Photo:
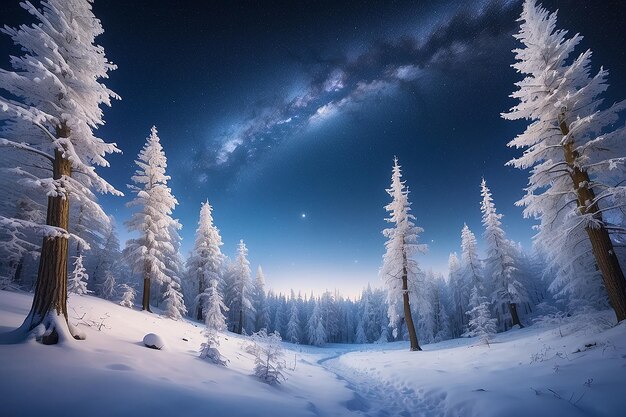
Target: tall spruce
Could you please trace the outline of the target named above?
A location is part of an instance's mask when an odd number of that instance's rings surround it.
[[[511,95],[520,102],[502,117],[511,120],[525,119],[530,122],[525,131],[509,142],[508,146],[525,149],[521,157],[510,160],[508,164],[520,169],[531,169],[526,195],[517,203],[525,207],[523,215],[541,220],[536,239],[548,254],[551,262],[556,266],[559,282],[552,288],[556,293],[595,294],[599,276],[592,274],[596,264],[600,271],[602,279],[618,321],[626,319],[626,282],[611,235],[625,233],[621,212],[626,204],[625,166],[626,144],[624,140],[625,128],[623,124],[616,126],[626,106],[626,100],[606,107],[601,96],[606,92],[608,71],[603,68],[593,75],[591,68],[591,50],[587,50],[576,56],[571,56],[583,37],[577,34],[568,38],[567,31],[556,28],[557,14],[549,12],[532,0],[525,0],[520,20],[520,31],[514,36],[523,45],[513,50],[516,60],[513,67],[525,78],[515,84],[519,88]],[[590,271],[581,274],[575,270]]]
[[[178,203],[167,184],[170,178],[166,173],[167,160],[155,127],[153,126],[150,134],[135,163],[139,168],[132,177],[134,184],[128,186],[136,196],[132,201],[128,203],[128,207],[136,209],[131,218],[126,224],[129,231],[138,233],[139,237],[128,240],[123,254],[129,260],[134,271],[142,276],[143,282],[142,309],[150,312],[151,290],[152,283],[162,286],[167,284],[174,279],[171,268],[172,260],[178,256],[177,249],[178,242],[173,240],[172,230],[180,228],[178,220],[172,218],[172,212]]]
[[[526,300],[526,290],[517,278],[516,253],[512,243],[506,239],[505,234],[501,226],[502,215],[497,212],[490,191],[483,177],[481,184],[481,192],[482,200],[481,204],[482,220],[484,228],[484,237],[487,247],[486,268],[491,279],[492,295],[492,300],[500,314],[500,318],[506,330],[506,316],[510,314],[511,326],[517,325],[523,327],[519,318],[518,305]],[[477,290],[480,297],[481,288],[478,283],[473,285]]]
[[[0,69],[0,112],[13,123],[7,126],[16,133],[30,131],[28,135],[9,134],[0,140],[0,145],[21,152],[31,166],[42,166],[46,176],[36,175],[26,166],[16,166],[12,173],[17,179],[33,180],[30,184],[39,188],[38,194],[47,195],[45,225],[31,220],[0,217],[0,225],[13,227],[19,230],[33,230],[43,236],[36,286],[31,309],[23,324],[12,336],[18,339],[42,323],[48,329],[42,338],[43,343],[50,344],[79,335],[67,325],[67,279],[70,202],[92,203],[89,207],[98,212],[93,192],[121,194],[97,174],[95,166],[108,166],[105,155],[119,151],[115,145],[108,143],[94,135],[94,130],[103,123],[101,104],[110,105],[111,98],[120,98],[101,82],[115,67],[105,56],[104,49],[95,43],[95,38],[103,32],[100,21],[93,14],[91,0],[46,0],[39,9],[27,1],[20,4],[37,20],[36,24],[16,28],[4,27],[1,31],[9,36],[21,49],[23,55],[11,57],[12,71]]]
[[[386,190],[393,200],[385,208],[389,215],[386,221],[392,224],[391,228],[384,229],[383,233],[388,239],[385,244],[386,252],[383,257],[383,265],[380,271],[381,276],[386,285],[388,296],[388,314],[390,323],[396,334],[401,318],[403,318],[408,330],[411,351],[421,350],[418,342],[416,330],[411,311],[410,294],[416,295],[415,288],[418,275],[422,274],[418,264],[414,257],[417,253],[425,253],[427,249],[426,245],[418,243],[418,235],[424,230],[414,225],[415,218],[410,212],[410,203],[408,199],[409,189],[402,180],[401,168],[396,157],[394,163],[390,188]]]

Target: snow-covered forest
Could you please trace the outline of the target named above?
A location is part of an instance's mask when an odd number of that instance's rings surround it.
[[[300,291],[296,276],[291,291],[276,291],[261,265],[251,264],[246,235],[232,237],[240,242],[231,248],[223,243],[219,214],[229,207],[213,207],[210,188],[197,208],[197,224],[183,223],[176,215],[181,205],[171,187],[172,173],[157,126],[146,126],[144,148],[134,149],[98,136],[108,110],[120,97],[106,85],[115,67],[98,41],[105,29],[87,0],[45,0],[21,5],[32,17],[25,25],[0,29],[22,52],[10,58],[11,68],[0,70],[0,183],[4,194],[0,202],[0,349],[5,382],[26,370],[7,363],[16,355],[37,355],[32,372],[65,380],[58,363],[48,368],[47,361],[69,361],[66,373],[80,373],[98,359],[80,350],[75,362],[43,345],[61,345],[65,350],[101,348],[105,359],[122,370],[123,356],[147,355],[136,368],[150,374],[146,362],[172,361],[175,373],[155,364],[157,371],[178,382],[187,368],[191,379],[203,373],[214,387],[239,383],[232,372],[256,375],[255,384],[242,380],[240,393],[221,387],[192,416],[214,404],[219,413],[234,410],[239,415],[521,415],[514,407],[527,406],[536,415],[622,415],[624,399],[603,400],[619,395],[626,354],[626,283],[623,270],[626,263],[626,152],[625,101],[612,104],[603,99],[611,77],[589,51],[579,48],[582,37],[561,28],[556,13],[531,0],[524,0],[510,61],[519,79],[510,89],[512,108],[500,116],[507,120],[522,120],[524,128],[516,138],[503,138],[498,146],[513,148],[516,156],[506,164],[528,175],[528,186],[518,192],[523,215],[535,222],[536,233],[529,248],[512,239],[487,175],[475,187],[475,198],[465,204],[480,208],[481,218],[464,218],[444,274],[423,266],[430,253],[420,218],[426,196],[402,176],[412,170],[412,162],[399,153],[389,163],[387,201],[380,211],[386,222],[378,282],[364,282],[357,297],[332,289],[317,293]],[[531,406],[523,399],[473,398],[468,391],[498,391],[495,381],[507,373],[518,381],[528,380],[525,394],[538,401]],[[128,188],[117,190],[107,180],[110,155],[121,152],[136,154],[135,166],[126,173]],[[132,216],[122,224],[99,204],[102,193],[123,199]],[[242,407],[242,392],[258,389],[259,409]],[[182,229],[195,230],[192,250],[182,253]],[[322,406],[325,390],[334,390],[342,409]],[[291,394],[308,389],[315,393],[304,407]],[[19,408],[12,401],[8,415],[26,415],[40,408]],[[127,412],[116,405],[110,414],[90,408],[89,415],[110,415]],[[139,347],[118,348],[140,334]],[[115,395],[128,396],[117,386],[107,400],[119,403]],[[271,391],[277,384],[285,387],[286,399]],[[529,362],[526,370],[509,369],[512,363]],[[464,370],[458,357],[470,363],[476,373]],[[153,395],[168,396],[167,388],[159,387]],[[342,395],[343,380],[351,392],[345,400]],[[149,400],[151,393],[147,387],[137,395]],[[75,407],[59,397],[52,404]],[[573,389],[567,380],[585,378]],[[324,388],[305,379],[313,374]],[[186,363],[183,354],[203,362]],[[120,230],[132,237],[121,243]],[[480,231],[466,226],[481,221]],[[173,398],[187,398],[183,388]],[[190,381],[189,391],[203,390]],[[175,412],[167,404],[159,412]],[[541,381],[553,379],[554,389]],[[115,383],[125,384],[117,373]]]

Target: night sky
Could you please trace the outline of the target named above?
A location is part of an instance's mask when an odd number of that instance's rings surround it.
[[[180,204],[174,215],[182,221],[183,254],[191,248],[201,201],[208,199],[225,243],[222,251],[232,257],[239,239],[247,241],[253,269],[262,264],[270,289],[335,290],[351,296],[368,283],[381,285],[377,275],[384,250],[383,228],[393,156],[397,154],[404,171],[418,224],[426,230],[420,239],[430,246],[430,254],[420,257],[421,266],[444,272],[449,252],[459,250],[460,234],[464,221],[480,236],[479,183],[485,175],[509,236],[529,248],[533,222],[524,219],[514,202],[522,196],[528,174],[503,165],[518,152],[504,146],[525,124],[503,121],[499,114],[514,105],[509,95],[519,77],[511,67],[521,3],[517,1],[312,2],[136,0],[130,1],[96,0],[94,10],[106,31],[98,40],[118,68],[105,83],[123,98],[104,111],[106,123],[99,136],[117,143],[125,154],[111,156],[111,168],[99,172],[127,196],[123,198],[101,197],[104,208],[116,217],[123,242],[128,236],[122,223],[129,217],[127,184],[135,168],[134,160],[153,124],[157,127],[168,158],[172,189]],[[550,10],[559,9],[559,26],[584,35],[582,48],[593,48],[596,70],[601,64],[610,70],[608,102],[626,98],[626,2],[590,0],[543,1]],[[32,21],[15,0],[0,1],[0,23],[12,26]],[[0,40],[0,65],[8,69],[8,55],[18,53],[4,34]]]

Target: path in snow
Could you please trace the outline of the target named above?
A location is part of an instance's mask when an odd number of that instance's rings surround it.
[[[353,392],[353,397],[344,404],[347,409],[367,417],[415,417],[420,416],[439,417],[444,415],[443,403],[447,397],[445,392],[430,392],[426,397],[422,391],[416,392],[402,383],[384,382],[377,380],[377,376],[339,365],[338,358],[352,350],[344,350],[318,360],[319,365],[336,376],[336,378],[344,382],[347,388]]]

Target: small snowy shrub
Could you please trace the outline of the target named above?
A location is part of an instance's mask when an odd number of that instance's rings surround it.
[[[254,374],[263,381],[271,385],[280,384],[281,380],[285,380],[284,370],[286,366],[286,362],[284,358],[284,350],[281,343],[282,340],[279,333],[275,332],[268,335],[265,328],[251,335],[252,343],[246,348],[247,352],[253,354],[255,358]]]
[[[204,311],[206,328],[205,333],[207,337],[207,341],[201,345],[201,350],[200,357],[204,359],[208,359],[217,364],[225,366],[227,362],[218,350],[219,342],[219,337],[218,332],[226,329],[226,322],[223,312],[229,310],[223,302],[222,298],[217,289],[217,280],[213,279],[210,283],[210,287],[203,293],[205,301],[205,306]]]
[[[136,293],[135,289],[127,284],[123,284],[119,286],[122,291],[122,296],[121,300],[119,304],[122,306],[126,307],[131,308],[133,307]]]

